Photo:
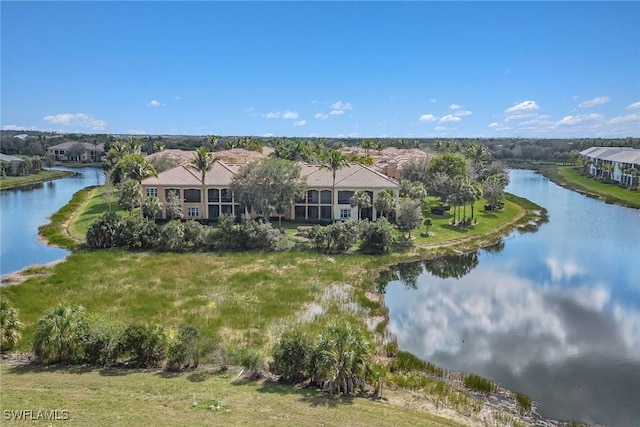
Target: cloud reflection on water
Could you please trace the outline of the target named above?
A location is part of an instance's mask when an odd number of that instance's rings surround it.
[[[456,280],[436,277],[426,274],[419,277],[417,289],[404,290],[398,283],[388,284],[386,300],[391,316],[389,329],[398,337],[400,347],[448,369],[469,371],[489,377],[512,389],[524,391],[541,404],[543,413],[556,418],[575,419],[590,422],[605,422],[614,425],[632,425],[640,419],[640,320],[640,310],[613,299],[608,287],[597,283],[589,283],[578,264],[572,261],[563,262],[559,257],[550,257],[538,267],[547,269],[543,283],[515,273],[517,265],[484,261],[468,275]],[[610,398],[618,403],[608,405]]]

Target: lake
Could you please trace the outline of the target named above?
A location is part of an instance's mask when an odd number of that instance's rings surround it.
[[[509,389],[526,393],[539,404],[539,412],[548,418],[623,426],[640,426],[640,211],[604,203],[563,188],[532,171],[515,170],[510,172],[511,181],[507,191],[535,202],[548,210],[550,220],[534,233],[513,233],[505,238],[501,245],[464,256],[404,265],[394,271],[397,279],[387,283],[385,299],[390,315],[389,331],[397,336],[400,348],[447,369],[474,373],[490,379]]]
[[[38,236],[38,227],[49,222],[49,217],[70,201],[74,193],[83,188],[94,185],[100,185],[104,183],[104,173],[102,169],[87,167],[83,168],[54,168],[62,170],[69,170],[77,173],[77,175],[33,185],[25,188],[0,191],[0,274],[3,275],[21,270],[31,265],[49,263],[64,258],[69,252],[63,249],[48,246],[42,243]]]

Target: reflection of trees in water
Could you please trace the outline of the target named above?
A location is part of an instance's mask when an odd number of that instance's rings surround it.
[[[437,277],[445,279],[448,278],[454,278],[458,279],[466,275],[474,269],[479,264],[478,255],[478,251],[471,253],[458,256],[446,256],[431,260],[424,261],[424,269],[431,274]]]
[[[417,262],[412,262],[397,264],[382,272],[378,281],[378,291],[384,294],[387,284],[393,281],[400,281],[406,289],[417,289],[418,278],[424,272],[422,261],[415,261]]]

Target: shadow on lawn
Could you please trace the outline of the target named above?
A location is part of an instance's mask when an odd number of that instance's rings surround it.
[[[282,395],[298,395],[301,402],[307,403],[313,407],[328,407],[332,408],[342,405],[353,405],[354,396],[332,395],[328,393],[320,392],[313,389],[293,386],[270,381],[266,381],[256,390],[260,393],[274,393]],[[251,382],[247,380],[236,384],[239,385]]]

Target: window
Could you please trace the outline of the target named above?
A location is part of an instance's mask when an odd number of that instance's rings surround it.
[[[305,206],[301,206],[297,205],[295,207],[295,219],[297,220],[306,219],[306,211]]]
[[[218,205],[210,205],[209,208],[209,219],[218,219],[220,215],[220,209]]]
[[[232,202],[232,193],[230,189],[222,189],[221,192],[221,201],[224,202]]]
[[[320,219],[324,220],[328,220],[332,219],[332,207],[330,206],[321,206],[320,217]]]
[[[351,197],[353,197],[354,193],[354,191],[339,191],[338,194],[338,204],[345,204],[349,205]]]
[[[219,200],[219,190],[217,189],[208,189],[208,201],[211,202],[218,202]]]
[[[341,209],[340,212],[340,219],[347,219],[351,218],[351,209]]]
[[[224,214],[233,214],[233,207],[234,206],[225,204],[221,206],[221,213]]]
[[[198,207],[189,207],[187,211],[188,211],[188,217],[192,218],[197,217],[199,217],[199,211]]]
[[[319,211],[318,206],[308,206],[307,218],[311,220],[317,220],[319,217]]]
[[[147,197],[158,197],[158,189],[156,188],[148,188],[147,187],[146,192]]]
[[[307,193],[307,203],[310,204],[318,204],[319,200],[319,192],[316,190],[309,190]]]
[[[185,189],[184,192],[184,196],[185,202],[190,203],[199,203],[201,200],[201,193],[199,189]]]
[[[321,204],[332,204],[332,200],[331,193],[333,193],[329,190],[322,190],[321,193]]]

